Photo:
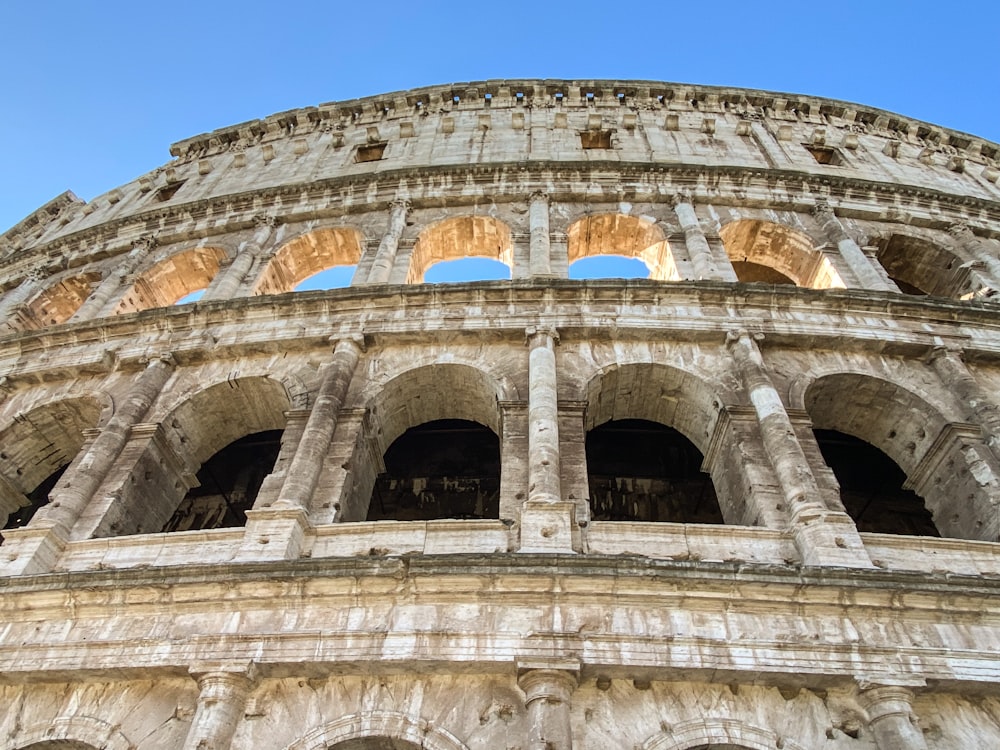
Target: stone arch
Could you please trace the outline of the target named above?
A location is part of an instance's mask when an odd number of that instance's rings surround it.
[[[953,252],[923,238],[897,233],[875,240],[878,260],[889,276],[904,293],[959,298],[975,291],[968,264]]]
[[[720,235],[737,277],[740,282],[790,283],[802,287],[821,289],[846,287],[840,275],[827,258],[815,248],[810,238],[802,232],[777,223],[754,219],[740,219],[728,223],[721,228]]]
[[[90,294],[93,288],[101,279],[100,272],[92,271],[66,277],[44,289],[26,304],[24,315],[26,327],[42,327],[59,324],[69,319],[81,306]]]
[[[92,534],[96,537],[159,532],[167,526],[190,490],[199,486],[198,472],[207,461],[228,446],[249,435],[284,430],[286,413],[291,402],[282,382],[265,376],[248,376],[211,384],[188,396],[163,416],[156,431],[145,434],[134,445],[135,460],[125,473],[117,477],[112,494],[118,499],[105,509]]]
[[[66,718],[58,718],[51,722],[46,722],[30,726],[20,733],[10,747],[14,750],[133,750],[135,746],[116,726],[97,718],[88,716],[75,716]]]
[[[336,266],[352,266],[358,264],[361,258],[362,238],[361,232],[353,227],[327,227],[309,231],[295,237],[284,243],[274,254],[255,283],[253,293],[257,295],[278,294],[292,291],[302,282],[320,272]]]
[[[427,269],[439,262],[472,257],[481,257],[496,260],[513,269],[511,228],[504,222],[492,217],[478,215],[449,218],[429,225],[419,235],[412,251],[407,283],[422,283]]]
[[[664,364],[645,362],[612,365],[603,369],[589,381],[585,389],[586,407],[584,428],[586,433],[599,426],[622,420],[642,420],[659,424],[675,430],[688,440],[701,455],[700,470],[709,473],[715,497],[708,500],[714,505],[716,498],[723,517],[728,523],[740,523],[746,516],[743,497],[736,478],[724,471],[724,461],[710,466],[708,460],[719,411],[720,401],[713,386],[702,377],[686,370]]]
[[[108,417],[108,408],[97,395],[87,395],[52,401],[15,416],[0,432],[0,475],[8,491],[0,493],[0,514],[5,522],[8,515],[25,506],[29,496],[47,480],[73,461],[78,455],[85,442],[85,430],[96,428]],[[37,498],[37,504],[44,504],[45,498]]]
[[[351,485],[340,518],[344,520],[363,520],[367,515],[369,502],[378,476],[385,471],[383,458],[394,442],[410,429],[441,420],[461,420],[481,425],[502,441],[499,401],[502,397],[501,384],[485,371],[468,364],[441,363],[423,365],[406,370],[389,380],[366,401],[366,415],[351,462]]]
[[[583,258],[601,255],[618,255],[642,260],[649,270],[649,278],[659,280],[676,280],[680,278],[671,250],[662,230],[657,224],[637,217],[616,213],[607,213],[581,217],[572,223],[567,230],[567,256],[570,265]]]
[[[774,750],[779,747],[785,750],[804,750],[804,746],[765,728],[758,727],[739,720],[716,718],[707,718],[683,722],[649,738],[639,746],[640,750]]]
[[[115,315],[136,312],[152,308],[171,306],[188,294],[208,287],[218,272],[227,255],[226,251],[218,247],[195,247],[166,257],[139,274],[133,284],[124,294],[114,311]]]
[[[805,388],[795,384],[814,429],[836,431],[861,440],[878,449],[895,463],[907,477],[904,487],[915,491],[923,500],[941,534],[948,537],[996,539],[998,524],[993,502],[1000,494],[994,468],[995,461],[978,431],[953,422],[927,395],[876,375],[854,372],[830,372],[815,376]],[[963,498],[964,502],[956,503],[954,498]]]
[[[468,750],[467,746],[449,732],[422,719],[412,719],[401,713],[382,711],[373,711],[349,715],[315,728],[300,739],[286,746],[283,750],[366,750],[365,740],[384,740],[387,744],[375,745],[372,750],[445,750]]]

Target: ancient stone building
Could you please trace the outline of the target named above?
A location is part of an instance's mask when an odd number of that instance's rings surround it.
[[[862,105],[758,91],[619,81],[492,81],[434,87],[280,113],[173,144],[171,162],[86,204],[67,193],[39,209],[0,238],[0,506],[6,521],[0,553],[0,747],[7,749],[514,750],[942,750],[1000,747],[1000,305],[1000,168],[996,143]],[[440,264],[471,256],[502,264],[506,280],[426,284]],[[624,256],[648,269],[648,278],[575,280],[598,255]],[[336,266],[351,283],[332,291],[292,292],[303,280]]]

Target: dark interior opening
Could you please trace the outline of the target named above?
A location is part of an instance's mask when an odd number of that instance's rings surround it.
[[[164,532],[240,527],[246,524],[246,511],[251,509],[265,477],[272,471],[280,449],[282,430],[271,430],[248,435],[233,442],[218,452],[202,465],[196,476],[200,485],[191,489],[184,498],[171,518],[163,527]]]
[[[842,164],[842,160],[835,148],[807,145],[805,147],[811,154],[818,163],[826,165],[838,166]]]
[[[877,448],[858,438],[833,430],[814,430],[823,458],[836,477],[841,487],[841,499],[849,515],[854,519],[859,531],[865,532],[940,537],[939,533],[922,499],[915,492],[902,488],[907,477],[894,461]]]
[[[927,292],[912,284],[890,275],[890,279],[894,282],[902,293],[918,296],[927,296]]]
[[[724,523],[714,487],[709,475],[701,471],[702,455],[690,441],[676,430],[658,423],[636,419],[609,421],[587,433],[586,446],[591,511],[593,520],[628,521],[651,521],[685,523]]]
[[[382,160],[387,143],[378,143],[359,147],[356,154],[356,162],[361,163]]]
[[[392,443],[384,457],[385,472],[376,478],[366,520],[411,520],[499,518],[500,462],[500,440],[491,430],[475,422],[464,420],[446,419],[432,421],[409,429]]]
[[[28,503],[9,515],[3,528],[4,530],[21,528],[27,525],[38,510],[49,502],[49,494],[70,465],[66,464],[55,471],[39,484],[31,493],[27,495]]]
[[[732,261],[733,268],[739,282],[747,283],[754,282],[775,284],[796,285],[791,278],[769,266],[747,261]]]
[[[611,131],[605,130],[602,131],[594,130],[592,131],[584,131],[580,133],[581,142],[582,148],[586,150],[595,149],[612,149],[611,136]]]

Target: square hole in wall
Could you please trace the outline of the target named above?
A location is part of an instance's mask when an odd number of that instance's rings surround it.
[[[382,159],[387,143],[377,143],[364,146],[360,146],[357,151],[355,161],[358,163],[376,161]]]
[[[843,161],[836,149],[829,147],[803,144],[807,151],[809,151],[818,163],[827,165],[836,166],[842,165]]]
[[[611,131],[607,130],[600,130],[598,131],[584,131],[580,133],[581,143],[583,149],[612,149],[611,138]]]
[[[171,199],[179,190],[183,185],[185,181],[180,181],[161,188],[154,193],[154,199],[159,202],[165,202]]]

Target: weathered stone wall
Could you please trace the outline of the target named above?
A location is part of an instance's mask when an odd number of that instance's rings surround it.
[[[174,144],[174,161],[85,205],[69,196],[52,202],[0,237],[0,516],[15,515],[46,477],[69,465],[28,524],[4,530],[0,556],[0,748],[531,749],[950,748],[997,745],[1000,545],[1000,307],[1000,197],[997,145],[886,112],[805,97],[650,83],[526,81],[436,87],[285,113]],[[725,524],[596,521],[590,514],[586,433],[622,419],[643,419],[677,429],[703,457]],[[498,436],[501,460],[498,517],[365,521],[387,448],[410,428],[438,419],[472,420]],[[942,538],[859,532],[812,430],[834,429],[872,444],[897,464],[931,513]],[[208,459],[237,439],[280,429],[279,455],[242,527],[160,533]],[[439,286],[420,283],[432,264],[471,255],[506,263],[512,280]],[[573,261],[607,253],[643,259],[649,280],[568,280]],[[302,279],[331,266],[351,267],[348,288],[290,294]],[[185,294],[204,289],[202,302],[173,306]]]

